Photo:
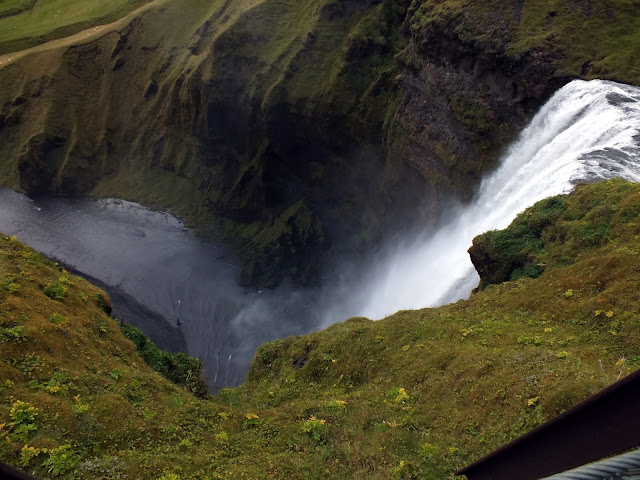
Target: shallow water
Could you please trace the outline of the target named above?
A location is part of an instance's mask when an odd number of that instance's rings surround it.
[[[19,240],[92,280],[108,291],[114,304],[114,316],[144,330],[151,339],[163,348],[172,351],[186,351],[191,355],[200,357],[205,365],[205,374],[213,390],[243,381],[254,350],[259,344],[287,333],[301,333],[308,330],[290,319],[271,325],[278,317],[274,312],[274,304],[279,302],[273,292],[261,293],[242,290],[234,284],[240,265],[230,248],[201,241],[174,216],[165,212],[155,212],[134,203],[116,200],[95,201],[44,197],[33,199],[3,188],[0,192],[0,232],[17,236]],[[298,309],[297,320],[304,319],[297,302],[285,301],[280,308]],[[182,323],[179,327],[176,320],[179,316]]]

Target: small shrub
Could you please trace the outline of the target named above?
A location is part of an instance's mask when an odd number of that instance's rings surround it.
[[[165,474],[158,478],[157,480],[180,480],[180,478],[178,475],[171,473],[165,473]]]
[[[394,402],[398,404],[406,402],[410,398],[406,391],[404,387],[397,387],[399,388],[394,388],[388,391],[386,396]]]
[[[420,472],[419,470],[413,463],[405,461],[400,461],[398,466],[391,470],[392,478],[395,480],[411,480],[421,478],[424,472]]]
[[[77,455],[72,450],[70,444],[66,444],[56,448],[58,449],[49,450],[49,456],[42,464],[50,474],[57,476],[62,475],[73,470],[77,466],[79,459]]]
[[[60,325],[65,323],[69,320],[63,315],[58,313],[54,313],[47,319],[52,323],[58,325]]]
[[[192,446],[193,448],[193,442],[191,442],[188,438],[187,440],[186,438],[181,440],[178,446],[180,447],[184,447],[186,449],[190,449]]]
[[[346,410],[346,408],[347,402],[343,400],[332,400],[327,404],[328,408],[333,410],[342,411]]]
[[[36,252],[27,250],[24,250],[24,251],[20,253],[20,256],[27,261],[31,263],[37,263],[37,262],[40,257]]]
[[[23,355],[18,363],[16,364],[16,368],[24,373],[30,373],[34,370],[41,366],[42,359],[37,354],[33,353],[28,353]]]
[[[43,387],[46,392],[53,394],[59,393],[66,394],[69,388],[67,384],[69,378],[67,374],[60,370],[56,370],[52,375],[49,381]]]
[[[45,285],[43,290],[44,294],[51,299],[59,301],[63,301],[66,297],[67,291],[67,287],[62,284],[58,282],[50,282]]]
[[[35,420],[35,418],[38,414],[38,409],[26,402],[18,400],[13,405],[10,411],[10,416],[13,421],[13,425],[23,425],[32,424]]]
[[[329,432],[328,427],[325,420],[321,419],[316,419],[314,415],[304,422],[301,431],[319,443],[326,443]]]
[[[11,275],[7,275],[1,283],[0,281],[0,289],[7,291],[11,293],[14,293],[20,290],[21,286],[18,282],[14,281],[17,279],[17,275],[13,274]]]
[[[33,446],[24,445],[20,453],[20,458],[19,462],[20,466],[25,467],[29,466],[32,460],[42,453],[47,451],[43,449],[32,447]]]
[[[421,447],[419,452],[421,457],[428,459],[432,458],[438,453],[438,449],[437,446],[428,443],[424,443]]]
[[[6,342],[10,341],[19,343],[26,340],[26,327],[22,325],[10,327],[4,328],[0,327],[0,342]]]
[[[62,285],[66,285],[73,286],[74,284],[74,283],[70,281],[70,279],[66,276],[62,275],[64,276],[59,277],[58,282],[58,283]]]
[[[74,403],[72,406],[72,409],[75,415],[81,415],[89,411],[89,406],[85,404],[81,401],[80,395],[78,395],[73,397]]]
[[[13,405],[10,411],[10,416],[12,420],[10,424],[10,439],[17,442],[24,441],[28,438],[31,433],[36,431],[35,419],[38,414],[38,409],[26,402],[17,400]]]
[[[250,413],[246,414],[245,419],[243,426],[244,429],[254,428],[259,426],[261,422],[258,415],[254,413]]]

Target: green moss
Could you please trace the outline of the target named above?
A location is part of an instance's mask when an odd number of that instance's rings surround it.
[[[478,134],[485,133],[494,128],[495,126],[491,121],[487,113],[487,108],[477,101],[464,97],[459,94],[453,94],[449,101],[450,108],[458,121],[470,128],[473,133]]]
[[[422,1],[409,20],[411,31],[417,38],[425,37],[435,27],[453,31],[462,43],[475,46],[488,53],[505,54],[512,60],[517,61],[534,52],[552,57],[556,75],[593,78],[607,78],[628,83],[640,83],[640,68],[633,59],[638,46],[637,32],[640,25],[640,16],[633,1],[627,0],[611,5],[604,3],[569,4],[560,0],[537,0],[533,2],[524,2],[518,7],[514,4],[505,5],[497,0],[485,0],[481,2],[466,0],[447,0],[440,2]],[[501,27],[506,27],[508,34],[507,38]]]
[[[557,196],[541,201],[518,216],[508,229],[486,233],[476,238],[470,252],[482,278],[481,286],[517,279],[524,276],[537,277],[546,269],[569,265],[586,252],[599,248],[613,237],[619,237],[632,220],[637,219],[638,206],[637,193],[630,195],[636,186],[615,178],[588,188],[580,187],[569,196]]]
[[[186,387],[198,397],[206,397],[208,394],[208,387],[202,377],[202,373],[203,367],[199,360],[188,356],[184,353],[178,353],[172,354],[159,349],[156,345],[151,342],[141,330],[126,324],[120,323],[120,329],[126,338],[133,342],[144,361],[155,371],[159,373],[177,385],[182,385]]]

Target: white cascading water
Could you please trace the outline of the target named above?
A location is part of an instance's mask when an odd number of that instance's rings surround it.
[[[467,297],[479,281],[467,252],[475,236],[489,230],[505,228],[525,208],[544,198],[569,191],[577,183],[619,177],[640,183],[640,88],[599,80],[586,82],[577,80],[570,83],[556,93],[539,112],[502,159],[500,167],[484,180],[473,203],[465,208],[450,222],[429,237],[398,247],[367,276],[373,279],[351,313],[378,319],[402,309],[414,309],[435,306]]]
[[[445,226],[375,258],[375,264],[368,272],[341,264],[320,291],[282,289],[248,294],[233,283],[238,270],[233,256],[223,245],[205,244],[183,228],[182,222],[170,215],[120,201],[94,203],[81,200],[45,199],[32,200],[13,192],[0,190],[0,230],[103,282],[111,290],[117,312],[172,348],[187,348],[189,353],[202,358],[210,385],[215,389],[242,382],[257,346],[269,340],[307,332],[359,314],[376,320],[400,310],[435,306],[468,296],[479,280],[466,252],[475,236],[488,230],[506,227],[520,211],[543,198],[570,190],[575,183],[619,176],[640,183],[640,89],[603,81],[575,81],[560,90],[540,111],[502,160],[501,166],[483,182],[473,204],[457,210]],[[183,321],[178,336],[174,330],[177,316]],[[158,318],[166,319],[165,325],[158,324]],[[353,278],[366,280],[354,285]]]

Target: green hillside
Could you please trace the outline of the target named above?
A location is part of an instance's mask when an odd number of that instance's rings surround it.
[[[8,53],[15,52],[60,38],[69,36],[91,27],[112,22],[121,18],[151,0],[136,0],[132,1],[118,0],[113,0],[106,2],[79,0],[56,0],[52,1],[30,0],[3,0],[0,4],[0,53]]]
[[[246,384],[203,399],[197,381],[198,364],[183,357],[164,356],[143,341],[138,331],[123,330],[140,345],[148,362],[178,383],[173,383],[152,370],[106,312],[110,309],[106,295],[80,278],[73,276],[10,237],[0,240],[0,459],[43,478],[131,479],[262,478],[301,479],[307,478],[446,479],[457,469],[563,411],[640,366],[639,318],[640,186],[616,180],[576,188],[576,193],[541,202],[521,215],[509,229],[476,239],[476,244],[508,245],[493,251],[515,251],[546,267],[533,278],[526,277],[487,287],[467,300],[439,308],[400,312],[378,322],[356,317],[314,334],[271,342],[257,350]]]

